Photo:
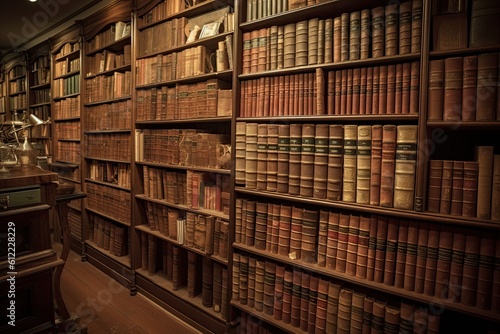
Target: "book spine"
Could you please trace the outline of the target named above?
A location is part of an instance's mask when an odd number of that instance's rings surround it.
[[[352,297],[351,316],[350,333],[362,333],[363,321],[364,302],[365,294],[354,291]]]
[[[356,60],[360,59],[360,55],[361,33],[361,11],[355,11],[350,13],[349,24],[349,60]]]
[[[367,275],[368,250],[369,246],[370,228],[370,217],[360,216],[359,228],[358,245],[357,251],[356,270],[356,277],[365,279]]]
[[[465,248],[466,234],[464,229],[456,229],[453,234],[452,246],[451,255],[451,260],[449,272],[449,285],[448,298],[450,301],[459,303],[461,298],[462,280],[464,265]]]
[[[389,285],[390,286],[394,285],[397,251],[399,228],[399,223],[397,218],[392,218],[392,217],[388,219],[387,235],[386,250],[383,281],[385,285]]]
[[[419,293],[423,293],[424,287],[425,273],[427,254],[428,235],[429,227],[429,223],[420,224],[418,228],[418,238],[417,251],[415,272],[414,279],[414,291]]]
[[[360,14],[360,52],[360,59],[368,59],[370,56],[370,46],[371,26],[370,9],[363,9]]]
[[[274,298],[273,311],[273,318],[277,320],[282,320],[283,300],[284,282],[285,268],[284,266],[276,265],[275,284]]]
[[[436,273],[438,257],[439,243],[440,232],[439,227],[434,224],[430,224],[429,227],[428,235],[427,254],[425,272],[423,293],[430,296],[434,296],[434,290],[436,279]]]
[[[306,197],[313,197],[314,170],[314,166],[315,132],[315,124],[302,124],[302,139],[300,165],[300,184],[299,195]]]
[[[370,281],[374,281],[375,261],[376,250],[377,242],[377,229],[378,221],[376,216],[372,215],[370,219],[369,241],[368,248],[367,271],[366,278]]]
[[[394,279],[394,285],[399,288],[404,288],[404,276],[406,264],[407,247],[408,235],[408,229],[409,225],[407,220],[400,220],[398,234],[396,250],[397,253],[396,256],[395,272]]]
[[[463,195],[464,167],[464,162],[460,161],[454,161],[453,164],[452,188],[451,191],[451,199],[450,214],[455,215],[461,215],[462,211]]]
[[[355,202],[356,198],[356,180],[357,160],[356,158],[358,125],[345,125],[344,128],[343,169],[342,200],[346,202]]]
[[[312,333],[325,334],[326,332],[326,320],[327,316],[328,296],[328,290],[329,284],[328,280],[319,277],[317,295],[316,309],[314,312],[310,312],[310,314],[315,314],[316,317],[314,326],[314,330],[311,330]]]
[[[380,205],[384,207],[392,207],[394,199],[394,180],[395,176],[394,174],[396,149],[397,129],[396,125],[384,125],[382,129],[382,141],[381,164],[380,193]]]
[[[463,57],[453,57],[445,59],[444,69],[445,73],[444,78],[444,99],[443,103],[444,107],[443,116],[443,121],[457,121],[462,119],[462,95],[463,63]]]
[[[267,190],[267,174],[268,168],[267,164],[268,160],[267,153],[268,126],[269,124],[258,124],[257,135],[257,177],[256,190]]]
[[[314,166],[313,193],[313,198],[325,199],[327,194],[328,165],[328,155],[329,151],[328,147],[329,135],[329,124],[317,124],[316,126],[314,154]]]
[[[388,217],[378,216],[377,219],[377,226],[376,249],[375,256],[374,279],[375,282],[382,283],[384,279],[384,270],[385,260],[387,245]]]
[[[277,191],[281,193],[287,193],[288,191],[289,162],[289,154],[290,134],[290,130],[289,125],[279,125],[278,132],[278,151],[277,174]]]
[[[288,192],[293,195],[298,195],[300,192],[301,159],[302,143],[302,125],[294,123],[295,124],[290,124],[290,134],[289,157],[289,175]]]
[[[415,175],[417,147],[417,126],[411,125],[401,125],[397,127],[396,153],[395,166],[394,189],[394,208],[401,209],[412,210],[414,205]]]
[[[382,125],[372,125],[371,132],[371,148],[370,177],[370,194],[369,196],[371,205],[380,205],[381,180],[381,171],[382,151],[382,147],[383,129]]]
[[[412,13],[412,2],[404,2],[399,5],[399,54],[406,54],[411,53],[411,42],[412,33],[411,29]]]
[[[293,278],[293,273],[290,269],[286,269],[284,275],[283,299],[282,314],[282,321],[288,325],[291,321],[291,306],[292,300]]]
[[[327,191],[326,198],[330,200],[340,200],[342,192],[342,181],[343,159],[343,143],[344,133],[343,126],[338,124],[329,124],[329,139],[328,162]]]
[[[422,0],[412,0],[412,12],[411,17],[412,15],[411,28],[411,52],[416,53],[421,52],[421,45],[422,23],[422,17],[423,13],[422,4]]]
[[[477,98],[476,103],[476,121],[491,121],[496,120],[496,109],[497,89],[494,78],[497,78],[498,53],[488,53],[484,54],[479,54],[477,61],[477,89],[476,94]]]
[[[288,256],[290,249],[291,222],[292,216],[292,207],[285,205],[281,205],[280,212],[279,232],[278,249],[278,254]]]
[[[317,262],[318,266],[322,267],[326,267],[327,248],[328,234],[328,218],[329,214],[328,211],[321,210],[319,216],[318,235],[317,258]]]
[[[495,154],[493,160],[493,166],[492,185],[491,208],[491,219],[495,221],[500,221],[500,155]]]
[[[256,260],[255,263],[255,287],[254,308],[258,311],[263,311],[264,290],[265,268],[265,262],[261,260]]]
[[[343,333],[350,333],[351,320],[352,304],[352,300],[353,290],[343,288],[340,292],[339,298],[338,309],[338,320],[337,326],[338,332]]]
[[[432,212],[438,213],[440,209],[441,189],[442,178],[443,168],[443,160],[430,160],[429,165],[429,176],[427,196],[427,211]]]
[[[301,258],[303,262],[310,263],[317,263],[317,255],[316,251],[318,227],[318,212],[311,210],[304,210],[303,214],[302,231],[301,254]]]
[[[491,202],[493,169],[494,150],[493,146],[477,146],[475,154],[478,165],[478,175],[477,206],[476,217],[484,219],[490,219],[491,215]]]
[[[384,56],[385,47],[384,43],[385,35],[384,27],[385,29],[385,22],[384,15],[385,11],[384,7],[376,7],[371,10],[372,24],[372,48],[371,53],[373,58],[376,58]]]
[[[439,121],[443,120],[443,108],[444,88],[445,64],[444,60],[431,60],[429,63],[429,72],[428,105],[428,121]]]
[[[264,291],[263,310],[264,314],[272,315],[274,308],[274,297],[275,285],[276,267],[275,263],[269,261],[265,261]]]
[[[256,123],[246,123],[246,133],[245,156],[245,175],[246,173],[245,186],[251,189],[256,189],[257,183],[257,146],[258,146],[257,142],[258,124]]]
[[[494,268],[495,244],[496,242],[493,236],[490,232],[482,232],[480,241],[479,258],[478,277],[476,297],[476,306],[481,309],[490,310],[492,298],[491,300],[492,283]]]
[[[398,43],[399,33],[399,4],[395,4],[385,5],[385,55],[389,56],[398,54],[399,47]]]
[[[349,228],[349,215],[344,214],[340,214],[339,221],[338,243],[337,247],[336,260],[336,265],[335,269],[336,271],[344,273],[346,269],[347,249],[348,244]]]
[[[290,243],[289,256],[294,259],[299,260],[302,258],[301,255],[302,232],[303,226],[303,221],[304,209],[302,208],[292,207],[291,225],[290,238]]]
[[[441,181],[441,190],[440,207],[439,212],[443,214],[450,214],[451,202],[452,191],[453,173],[453,161],[443,161],[442,177]]]
[[[478,58],[477,54],[472,56],[467,56],[463,58],[463,64],[462,97],[462,121],[475,121],[476,117],[476,99],[477,77],[477,66]]]
[[[356,275],[358,248],[359,241],[360,221],[360,217],[358,216],[350,215],[349,222],[349,226],[347,244],[346,269],[346,273],[354,276]]]
[[[338,213],[329,212],[328,221],[327,249],[326,260],[326,267],[329,269],[335,269],[336,267],[337,254],[339,231],[339,223],[340,217]]]
[[[466,235],[463,273],[462,280],[461,303],[467,305],[472,306],[476,306],[476,299],[478,278],[479,262],[479,256],[481,239],[479,234],[470,230]]]
[[[370,202],[371,157],[372,151],[371,149],[372,145],[372,125],[358,125],[357,142],[357,160],[356,164],[357,168],[356,175],[356,203],[365,204],[369,204]]]

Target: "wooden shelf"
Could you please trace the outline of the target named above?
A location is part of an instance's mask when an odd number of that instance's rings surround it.
[[[439,128],[451,129],[456,130],[486,130],[484,129],[493,130],[500,129],[500,121],[428,121],[427,124],[428,127]]]
[[[462,313],[476,316],[485,319],[500,322],[500,313],[496,313],[492,311],[480,309],[476,307],[461,304],[445,299],[440,298],[402,289],[394,286],[389,286],[382,283],[374,282],[344,273],[331,270],[325,267],[321,267],[316,264],[307,263],[296,260],[292,260],[288,257],[260,250],[238,243],[234,243],[233,247],[241,250],[283,263],[309,271],[313,271],[320,274],[360,286],[404,298],[407,298],[422,303],[432,305],[436,308],[441,309],[447,309]]]
[[[129,133],[132,131],[129,129],[108,129],[104,130],[104,129],[102,130],[90,130],[84,131],[84,134],[98,134],[115,133]]]
[[[203,251],[179,243],[175,240],[168,237],[158,231],[152,230],[148,225],[142,224],[144,225],[136,225],[134,228],[138,230],[154,236],[159,239],[161,239],[192,252],[196,253],[202,256],[210,258],[212,260],[227,266],[228,262],[227,260],[220,257],[212,254],[208,254]]]
[[[115,218],[99,211],[91,208],[86,207],[85,210],[93,213],[103,217],[109,220],[122,225],[129,227],[131,227],[130,223],[128,223],[118,220]]]
[[[9,92],[9,96],[15,96],[19,95],[26,94],[26,90],[22,91],[14,92]]]
[[[377,114],[371,115],[364,115],[315,115],[293,116],[285,116],[251,117],[241,117],[237,118],[237,122],[271,122],[276,123],[280,121],[286,123],[294,121],[299,122],[309,122],[311,121],[319,123],[344,122],[346,121],[353,122],[371,122],[375,121],[388,122],[403,122],[405,123],[418,121],[418,114],[389,114],[381,115]]]
[[[57,62],[58,61],[69,59],[74,59],[79,58],[80,54],[80,49],[73,51],[65,55],[55,58],[53,59]]]
[[[94,157],[86,156],[85,159],[88,160],[97,160],[111,162],[121,163],[130,164],[130,161],[126,160],[110,159],[106,158]]]
[[[82,140],[80,139],[61,138],[58,138],[57,141],[64,142],[79,142]]]
[[[164,82],[147,84],[143,85],[139,85],[134,88],[139,89],[144,89],[155,88],[165,86],[173,86],[176,84],[192,83],[209,80],[210,79],[219,79],[223,81],[228,81],[228,82],[232,80],[232,70],[227,70],[225,71],[208,73],[191,77],[184,78],[167,81]]]
[[[80,70],[76,70],[76,71],[69,72],[65,74],[63,74],[59,76],[54,77],[53,81],[54,80],[61,79],[73,76],[79,74],[80,74]]]
[[[34,104],[30,105],[30,108],[33,108],[45,106],[50,106],[51,104],[50,100],[49,102],[44,102],[36,104]]]
[[[42,84],[36,85],[29,87],[29,89],[34,90],[46,88],[50,88],[50,82],[46,82],[48,83],[44,83]]]
[[[94,106],[103,104],[112,103],[129,100],[131,99],[131,96],[129,95],[127,96],[126,96],[115,98],[98,101],[90,102],[86,102],[85,101],[84,106]]]
[[[491,45],[471,48],[461,48],[452,50],[438,51],[429,51],[429,55],[431,59],[447,57],[460,56],[464,56],[472,54],[486,53],[491,52],[498,52],[500,49],[500,43],[495,45]]]
[[[80,94],[80,92],[76,93],[75,93],[62,96],[54,97],[53,98],[54,101],[64,100],[65,99],[79,96]]]
[[[125,45],[127,45],[131,44],[131,35],[129,35],[124,37],[110,43],[106,45],[90,51],[86,53],[87,57],[97,53],[101,51],[108,50],[115,52],[123,52],[123,49]]]
[[[179,124],[190,123],[188,124],[197,123],[201,123],[224,122],[230,122],[232,118],[230,116],[226,117],[214,116],[216,117],[196,118],[175,119],[167,120],[152,120],[136,121],[136,126],[139,125],[143,126],[152,125],[162,125],[175,124]]]
[[[80,117],[70,117],[68,118],[64,118],[52,119],[52,121],[57,122],[64,122],[79,121],[80,119]]]
[[[203,172],[215,173],[220,174],[228,175],[232,172],[231,171],[226,169],[219,169],[202,167],[192,166],[188,166],[174,165],[154,162],[136,161],[136,164],[154,167],[166,168],[184,170],[189,170]]]
[[[90,79],[98,76],[105,75],[111,75],[115,73],[115,72],[119,72],[130,71],[131,69],[131,65],[129,64],[127,65],[126,65],[118,67],[108,70],[93,74],[89,74],[85,76],[85,79]]]
[[[94,180],[89,178],[85,178],[85,181],[88,182],[110,187],[122,190],[129,192],[132,190],[128,187],[119,186],[119,185],[109,182]]]

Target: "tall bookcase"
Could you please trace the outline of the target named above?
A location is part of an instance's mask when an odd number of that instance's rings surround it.
[[[191,2],[176,1],[146,1],[138,7],[135,47],[136,59],[135,113],[134,216],[134,266],[138,290],[197,327],[201,324],[213,332],[225,332],[232,319],[228,299],[231,270],[229,266],[231,225],[230,220],[231,169],[229,161],[232,120],[233,38],[234,25],[233,2],[205,1]]]
[[[257,333],[256,328],[266,328],[267,332],[312,333],[378,331],[421,331],[430,333],[466,329],[485,332],[498,326],[498,269],[495,265],[499,250],[498,222],[494,219],[431,211],[427,209],[428,189],[436,175],[431,161],[441,159],[474,161],[475,146],[489,146],[489,182],[482,179],[485,187],[492,186],[493,151],[498,153],[500,143],[494,132],[499,124],[495,83],[471,85],[478,98],[485,92],[494,115],[486,121],[427,121],[431,92],[446,101],[451,90],[462,91],[462,84],[456,85],[457,69],[440,72],[443,77],[451,76],[452,82],[433,82],[429,67],[430,62],[451,57],[488,53],[498,54],[498,45],[469,48],[465,46],[445,51],[431,50],[433,1],[413,1],[399,3],[350,1],[268,1],[266,6],[254,1],[243,1],[237,64],[241,62],[239,103],[233,139],[235,171],[235,217],[232,270],[232,305],[241,311],[241,328],[247,333]],[[454,169],[448,189],[467,196],[464,168],[463,187]],[[490,78],[497,78],[498,63],[490,60]],[[490,192],[482,200],[497,206]],[[446,194],[439,178],[437,189]]]
[[[0,70],[0,123],[4,123],[6,121],[7,99],[7,86],[6,75],[4,71],[4,68],[3,63]]]
[[[130,1],[117,1],[82,21],[84,44],[83,117],[83,167],[84,189],[87,194],[84,216],[84,234],[86,259],[120,282],[135,293],[134,280],[130,255],[134,247],[129,241],[131,222],[131,158],[132,150],[131,127],[132,102],[131,97],[132,74],[131,67],[131,18],[132,6]]]
[[[9,60],[5,65],[5,72],[8,96],[6,115],[7,121],[21,121],[27,116],[28,100],[26,92],[27,92],[27,64],[26,53],[22,52]]]
[[[81,156],[81,93],[80,88],[81,74],[81,34],[79,25],[73,25],[54,36],[50,39],[52,94],[51,117],[52,129],[53,157],[48,160],[51,170],[58,172],[60,182],[73,184],[76,191],[82,191]],[[82,223],[82,200],[75,200],[68,204],[69,210],[68,217],[71,233],[71,248],[84,258],[84,247],[82,235],[83,230]]]

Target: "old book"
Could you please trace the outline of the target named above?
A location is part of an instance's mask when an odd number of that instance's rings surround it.
[[[355,11],[350,13],[349,24],[349,60],[356,60],[360,59],[360,55],[361,33],[361,11]]]
[[[400,220],[399,223],[396,251],[396,256],[394,274],[394,285],[399,288],[404,288],[404,278],[406,263],[407,246],[408,236],[408,230],[409,224],[407,220]]]
[[[462,119],[462,97],[463,63],[463,57],[453,57],[445,59],[444,69],[445,73],[444,78],[444,96],[443,107],[444,105],[443,118],[444,121],[457,121]]]
[[[398,239],[399,222],[397,218],[391,217],[388,220],[387,231],[386,252],[385,256],[384,273],[383,280],[384,284],[390,286],[394,285],[396,263]]]
[[[385,314],[386,312],[386,303],[382,301],[376,300],[374,300],[373,305],[372,312],[371,333],[384,333]]]
[[[462,211],[463,196],[463,192],[464,162],[460,161],[453,161],[452,189],[451,190],[451,199],[450,214],[455,215],[461,215]]]
[[[363,321],[363,315],[365,295],[362,293],[354,291],[352,295],[351,318],[350,329],[350,333],[362,333]]]
[[[379,114],[383,113],[379,110],[380,104],[379,105],[380,90],[380,66],[373,67],[372,97],[371,114]]]
[[[396,65],[392,64],[387,66],[387,87],[386,114],[392,114],[396,113],[396,103],[395,99],[396,95],[396,77],[397,79]],[[400,74],[401,82],[402,86],[402,66],[401,68]],[[398,109],[401,111],[401,108]]]
[[[293,207],[292,210],[291,220],[290,241],[289,254],[287,254],[291,259],[296,260],[301,260],[301,250],[302,236],[303,222],[304,208]]]
[[[333,61],[334,63],[342,61],[341,60],[341,39],[342,33],[341,16],[338,16],[333,18]]]
[[[465,247],[464,261],[462,281],[461,303],[467,305],[472,306],[476,306],[476,299],[478,279],[480,249],[481,239],[479,233],[476,231],[469,231],[466,236]]]
[[[348,13],[343,13],[340,18],[341,29],[340,32],[340,61],[348,61],[349,59],[349,36],[350,18],[350,14]]]
[[[300,124],[294,123],[290,125],[290,137],[289,154],[289,175],[288,192],[293,195],[298,195],[300,192],[301,159],[302,141],[302,125]]]
[[[349,226],[347,240],[347,245],[346,268],[346,273],[352,275],[356,275],[357,262],[358,244],[360,224],[360,216],[350,215],[349,220]]]
[[[359,112],[357,112],[361,115],[365,115],[366,113],[366,107],[367,79],[367,74],[368,70],[366,67],[362,67],[364,68],[359,69],[359,96],[359,101],[355,101],[358,105]]]
[[[434,289],[436,278],[436,272],[437,266],[439,245],[440,229],[439,225],[434,224],[430,224],[429,227],[427,243],[427,250],[425,270],[424,284],[423,293],[430,296],[434,295]]]
[[[496,44],[500,43],[499,35],[494,32],[500,17],[500,7],[498,3],[494,1],[482,0],[472,0],[472,6],[470,24],[470,47],[477,47]]]
[[[415,311],[415,307],[414,305],[404,301],[402,301],[400,307],[400,332],[403,333],[409,333],[407,334],[413,333],[413,324]]]
[[[404,2],[399,4],[399,54],[406,54],[411,53],[411,41],[412,33],[411,29],[412,17],[412,2]]]
[[[387,243],[388,221],[388,217],[382,216],[377,216],[377,230],[376,245],[375,258],[374,277],[374,281],[381,283],[384,281],[384,274],[385,258],[387,250]]]
[[[351,322],[352,302],[352,298],[354,291],[346,288],[342,288],[339,295],[337,329],[337,333],[350,333]]]
[[[316,249],[317,241],[318,212],[313,210],[304,210],[303,214],[302,229],[301,254],[301,261],[308,263],[317,263]]]
[[[441,182],[441,189],[440,206],[439,213],[446,214],[450,214],[452,185],[453,179],[453,161],[445,160],[443,163]]]
[[[413,333],[417,333],[421,331],[427,331],[428,321],[428,309],[424,307],[415,307],[415,310],[413,322]]]
[[[478,55],[473,55],[471,56],[467,56],[463,58],[463,69],[462,92],[462,121],[476,121],[476,99],[477,77],[477,69]]]
[[[268,169],[267,162],[268,164],[267,150],[268,128],[268,124],[260,123],[257,130],[257,179],[256,190],[267,190],[267,173]]]
[[[308,325],[309,313],[308,315],[309,307],[310,287],[310,283],[312,275],[307,272],[303,271],[301,272],[302,278],[301,277],[300,298],[300,307],[299,326],[302,331],[307,331]]]
[[[148,250],[149,252],[148,245],[148,234],[144,232],[142,232],[140,236],[141,238],[141,269],[144,270],[148,270]]]
[[[312,18],[307,21],[306,32],[307,30],[307,63],[305,64],[311,65],[318,64],[319,42],[319,24],[320,20],[317,18]],[[301,64],[296,64],[299,65]]]
[[[258,311],[263,311],[264,291],[265,268],[265,262],[257,259],[255,262],[255,285],[254,289],[255,291],[254,304],[254,308]]]
[[[395,194],[394,190],[395,186],[394,180],[395,178],[396,148],[396,142],[398,131],[396,125],[384,125],[382,131],[382,148],[381,169],[380,192],[380,205],[384,207],[392,207],[394,202]]]
[[[272,205],[272,227],[271,234],[272,232],[271,239],[271,251],[273,254],[277,254],[279,249],[279,241],[281,225],[280,220],[280,215],[281,207],[279,204],[276,204]]]
[[[278,161],[278,155],[279,133],[279,125],[273,124],[268,124],[267,127],[267,172],[266,189],[267,191],[276,192],[277,190]]]
[[[250,189],[256,189],[257,183],[257,143],[258,123],[246,123],[245,163],[245,186]]]
[[[283,297],[284,283],[285,267],[282,265],[276,265],[275,283],[274,300],[273,311],[273,315],[274,319],[278,320],[282,320]]]
[[[302,124],[302,139],[300,165],[300,188],[299,192],[300,196],[308,197],[312,197],[314,192],[313,191],[314,178],[317,176],[314,173],[314,160],[315,152],[314,154],[315,144],[315,124]]]
[[[497,89],[495,81],[490,78],[497,78],[498,57],[498,53],[488,53],[484,54],[479,54],[477,61],[477,70],[476,113],[476,121],[492,121],[496,120],[496,109]],[[498,10],[500,11],[500,6]]]
[[[368,114],[372,114],[373,93],[373,72],[374,68],[369,66],[366,70],[366,89],[365,110],[365,114],[370,115]]]
[[[326,324],[328,301],[328,295],[329,281],[320,277],[318,280],[317,296],[316,307],[316,311],[310,312],[310,316],[312,313],[316,317],[313,330],[311,330],[312,333],[325,334],[326,332]]]
[[[329,212],[328,221],[328,231],[327,242],[326,265],[327,269],[336,269],[337,250],[338,246],[339,222],[340,218],[339,213]]]
[[[385,6],[385,55],[389,56],[398,54],[399,48],[398,42],[399,34],[399,4],[390,4]]]
[[[208,307],[213,307],[213,264],[211,259],[207,257],[203,257],[202,264],[203,271],[202,276],[202,302],[203,306]]]
[[[232,300],[239,302],[240,298],[240,261],[241,257],[239,253],[234,252],[233,254],[233,258],[232,283]]]
[[[327,194],[328,163],[328,158],[329,124],[317,124],[315,128],[315,135],[314,158],[314,169],[313,176],[314,174],[313,185],[313,198],[325,199]]]
[[[148,244],[147,242],[148,250],[148,275],[152,276],[155,275],[156,271],[156,260],[157,244],[156,240],[153,235],[149,234],[148,235]]]
[[[500,238],[497,238],[495,248],[494,265],[494,269],[492,283],[493,281],[491,292],[492,297],[491,310],[499,313],[500,307]]]
[[[202,285],[202,258],[195,253],[188,251],[187,278],[187,287],[188,297],[192,298],[196,296],[201,293]]]
[[[491,220],[500,221],[500,155],[495,154],[493,160],[493,167],[492,186],[491,209]]]
[[[384,56],[385,48],[385,16],[384,18],[385,11],[385,7],[376,7],[371,10],[372,24],[372,48],[371,53],[373,58],[376,58]]]
[[[295,62],[294,66],[303,66],[308,64],[308,20],[303,20],[305,21],[300,21],[295,24]],[[285,48],[286,46],[286,30],[285,32]],[[316,26],[316,41],[317,39],[317,25]],[[317,18],[314,22],[317,24]]]
[[[444,13],[432,17],[433,31],[433,51],[441,51],[464,48],[467,48],[467,14],[465,10],[461,10],[463,11]]]
[[[330,200],[340,200],[342,192],[342,180],[343,158],[343,143],[344,133],[343,126],[339,124],[329,124],[329,137],[328,158],[327,191],[326,198]]]
[[[466,217],[476,217],[477,189],[478,191],[478,172],[479,166],[478,162],[472,161],[465,161],[464,164],[463,194],[462,197],[462,215]]]
[[[357,250],[356,267],[355,273],[357,277],[362,278],[366,278],[367,271],[368,253],[369,244],[370,224],[370,218],[362,215],[359,219],[359,230]]]
[[[444,93],[445,61],[441,59],[436,60],[431,60],[429,63],[429,77],[428,100],[428,121],[443,121],[443,109]]]
[[[256,203],[255,226],[254,246],[256,249],[265,250],[266,248],[266,243],[267,221],[267,203],[258,202]]]
[[[443,160],[430,160],[429,165],[429,176],[427,196],[427,211],[432,212],[438,213],[440,210],[441,188],[442,181],[443,165]]]
[[[372,315],[374,298],[367,296],[365,296],[363,303],[363,316],[362,333],[371,333],[372,319]]]
[[[246,200],[246,205],[243,209],[245,213],[241,216],[245,218],[245,238],[246,236],[245,244],[249,246],[254,246],[255,240],[255,236],[256,214],[256,201],[250,200]],[[196,247],[196,241],[195,244]]]
[[[478,163],[478,173],[477,208],[476,217],[484,219],[490,219],[491,215],[491,202],[492,186],[494,150],[493,146],[477,146],[475,152],[475,159]]]
[[[356,154],[357,149],[357,145],[358,125],[345,125],[344,128],[343,169],[342,199],[342,201],[349,202],[355,202],[356,198],[357,157]]]
[[[385,314],[384,331],[387,333],[399,333],[400,325],[400,311],[399,307],[396,307],[389,305],[386,306]]]
[[[285,268],[284,279],[283,297],[282,314],[282,321],[287,324],[289,324],[291,320],[291,306],[292,300],[293,278],[293,271],[289,268]]]
[[[349,220],[350,216],[346,214],[340,214],[339,221],[338,241],[337,248],[336,259],[336,263],[335,270],[343,273],[346,269],[347,249],[348,245],[349,227]]]
[[[317,257],[317,262],[318,266],[322,267],[326,267],[327,246],[328,236],[328,218],[329,214],[328,211],[321,210],[319,216],[318,234]]]
[[[215,262],[213,264],[213,310],[218,313],[221,312],[222,296],[222,277],[223,265],[219,263]]]
[[[412,7],[411,38],[411,52],[416,53],[421,51],[421,45],[422,23],[422,18],[423,14],[422,9],[423,8],[422,4],[422,0],[412,0]]]
[[[176,246],[173,246],[173,253],[172,257],[173,267],[172,278],[173,290],[176,291],[186,286],[187,282],[187,272],[184,267],[187,262],[187,250]]]
[[[375,260],[377,244],[377,227],[378,223],[377,216],[371,214],[370,220],[369,241],[368,250],[367,267],[366,276],[367,280],[372,281],[374,280],[375,264]]]
[[[397,127],[396,153],[395,166],[394,189],[394,208],[401,209],[405,209],[409,210],[413,209],[414,199],[416,158],[417,148],[417,126],[413,125],[401,125]]]
[[[324,73],[323,69],[319,68],[316,69],[315,82],[315,88],[314,86],[315,92],[314,91],[315,97],[315,105],[316,111],[314,114],[318,115],[322,115],[326,114],[325,99],[325,80]]]
[[[481,233],[479,255],[479,263],[477,283],[476,304],[477,308],[489,310],[491,307],[491,297],[493,274],[494,267],[495,245],[496,242],[493,235],[489,232],[484,231]]]
[[[425,276],[427,255],[427,250],[429,227],[429,223],[420,223],[418,229],[418,237],[416,265],[415,269],[414,282],[414,291],[419,293],[423,293],[424,289]]]
[[[239,278],[238,282],[239,290],[239,302],[244,305],[248,305],[248,267],[249,259],[248,255],[241,254],[239,258]]]
[[[296,23],[291,23],[284,26],[283,39],[283,68],[289,68],[295,66],[296,42]],[[279,34],[278,36],[278,44],[279,42]],[[279,51],[279,44],[278,49]],[[307,39],[307,34],[306,37]]]
[[[371,53],[370,46],[371,26],[370,9],[363,9],[360,14],[360,52],[360,59],[368,59]]]
[[[278,132],[278,144],[277,167],[277,192],[284,193],[288,192],[289,161],[289,155],[290,133],[290,128],[288,124],[279,125]]]
[[[382,153],[383,125],[372,125],[371,130],[371,150],[370,173],[370,185],[369,204],[374,205],[380,205],[381,172]]]
[[[419,102],[420,80],[420,65],[419,61],[412,61],[410,67],[410,83],[409,110],[408,110],[410,114],[419,114]],[[403,113],[405,113],[405,109],[403,107]]]
[[[302,273],[300,269],[293,267],[293,283],[292,287],[291,308],[291,313],[290,324],[294,327],[300,327],[300,315],[301,295],[302,277]]]
[[[407,248],[406,257],[406,262],[404,272],[404,279],[403,288],[408,291],[414,291],[415,277],[417,257],[418,250],[418,246],[419,226],[417,222],[413,221],[409,221],[408,228]]]
[[[465,247],[466,237],[466,232],[463,228],[459,228],[454,230],[453,234],[451,256],[451,260],[449,274],[449,281],[448,300],[459,303],[461,298],[462,280],[464,265]]]
[[[370,204],[370,194],[371,172],[371,163],[372,131],[372,125],[358,125],[357,142],[357,160],[356,164],[357,168],[356,173],[356,203],[365,204]]]
[[[292,207],[287,205],[281,205],[280,210],[279,234],[278,249],[278,254],[285,256],[288,256],[290,249],[291,220],[292,216]]]

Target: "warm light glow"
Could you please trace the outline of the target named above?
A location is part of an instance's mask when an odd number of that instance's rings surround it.
[[[36,2],[38,0],[28,0],[31,2]]]

